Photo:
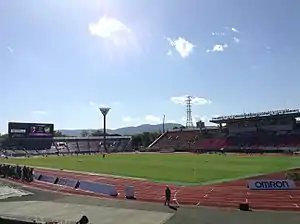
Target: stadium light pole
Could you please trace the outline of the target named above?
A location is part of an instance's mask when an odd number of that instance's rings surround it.
[[[106,117],[111,108],[106,108],[102,107],[104,108],[99,108],[99,109],[103,116],[103,141],[105,152],[107,152],[106,141]]]

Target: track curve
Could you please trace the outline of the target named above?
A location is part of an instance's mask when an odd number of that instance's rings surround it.
[[[201,206],[212,206],[237,208],[240,203],[244,202],[248,202],[252,209],[300,211],[300,187],[294,190],[251,191],[247,187],[247,181],[251,178],[228,182],[202,186],[183,186],[169,185],[173,193],[173,200],[180,205]],[[164,197],[165,184],[142,180],[138,179],[110,177],[110,176],[98,174],[85,174],[77,172],[62,171],[58,170],[36,169],[36,172],[50,175],[78,180],[84,180],[92,182],[101,182],[115,185],[119,193],[118,199],[124,199],[125,195],[124,186],[129,185],[134,186],[136,199],[140,201],[163,203]],[[48,188],[59,191],[73,194],[73,193],[100,197],[111,198],[111,197],[83,191],[64,188],[54,185],[46,184]],[[263,179],[284,179],[285,172],[280,172],[261,176],[256,178]],[[37,181],[32,184],[38,187],[43,187],[44,183]],[[294,171],[300,173],[300,169]]]

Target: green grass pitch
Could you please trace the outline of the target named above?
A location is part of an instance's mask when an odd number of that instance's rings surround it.
[[[61,168],[71,170],[109,174],[123,176],[143,178],[156,181],[168,182],[202,184],[210,182],[216,182],[224,180],[235,179],[258,174],[270,173],[300,166],[300,157],[278,156],[247,156],[225,155],[216,155],[176,154],[108,154],[104,160],[101,155],[66,156],[56,156],[32,158],[5,159],[1,159],[0,162],[13,163],[21,165],[37,166],[42,167]]]

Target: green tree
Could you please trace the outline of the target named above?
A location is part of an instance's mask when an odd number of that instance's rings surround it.
[[[83,130],[81,133],[81,137],[86,137],[90,135],[90,131],[88,130]]]
[[[143,133],[137,134],[132,136],[132,143],[134,148],[137,149],[141,147],[147,147],[161,135],[161,133],[159,132],[145,132]]]
[[[64,134],[60,131],[54,131],[54,137],[68,137],[68,136]]]
[[[97,136],[103,136],[103,131],[101,130],[96,130],[92,132],[91,135],[92,136],[96,137]]]
[[[141,134],[137,134],[132,136],[132,140],[133,148],[136,149],[137,149],[142,146],[142,141]]]

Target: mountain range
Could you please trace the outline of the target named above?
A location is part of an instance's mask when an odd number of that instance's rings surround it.
[[[152,125],[148,124],[141,124],[143,125],[129,127],[125,127],[116,129],[107,129],[107,133],[110,134],[129,135],[134,135],[139,134],[145,132],[158,132],[163,130],[163,124]],[[83,131],[87,131],[92,132],[97,130],[93,129],[76,129],[72,130],[62,129],[60,130],[59,130],[62,134],[70,136],[81,136],[81,134]],[[176,127],[180,127],[183,125],[176,123],[165,123],[164,125],[164,129],[167,130],[171,130]]]

